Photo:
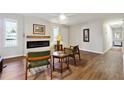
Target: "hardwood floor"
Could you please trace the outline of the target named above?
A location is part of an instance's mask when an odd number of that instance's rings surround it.
[[[78,58],[77,61],[77,66],[75,66],[73,61],[71,58],[70,63],[70,69],[68,70],[64,70],[64,71],[62,75],[58,72],[56,71],[53,72],[53,80],[61,80],[59,79],[66,80],[123,80],[123,64],[122,53],[120,48],[113,48],[106,53],[104,55],[92,53],[84,51],[81,51],[81,61],[78,61]],[[5,64],[7,64],[7,66],[0,75],[0,79],[3,80],[22,80],[24,79],[25,71],[25,59],[23,58],[17,58],[19,59],[14,59],[6,60]],[[39,80],[43,80],[50,79],[50,78],[48,74],[48,70],[45,70],[43,73],[39,74],[40,75],[36,78]],[[28,79],[32,79],[37,75],[31,75],[33,76],[29,76]],[[57,63],[56,66],[58,66]],[[64,67],[67,65],[63,66]]]

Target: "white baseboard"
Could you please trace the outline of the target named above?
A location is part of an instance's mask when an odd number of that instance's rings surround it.
[[[104,54],[110,50],[112,48],[109,48],[107,49],[103,52]]]
[[[24,54],[20,55],[16,55],[4,57],[4,59],[6,59],[11,58],[24,56]]]
[[[97,51],[84,49],[80,49],[80,50],[89,52],[101,54],[104,54],[104,52]]]

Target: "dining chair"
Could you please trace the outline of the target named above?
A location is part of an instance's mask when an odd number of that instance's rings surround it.
[[[80,56],[79,57],[79,60],[81,60],[80,55],[79,46],[78,45],[76,46],[70,46],[70,48],[64,48],[64,52],[69,54],[69,56],[73,58],[75,65],[77,64],[76,61],[76,55]]]
[[[70,47],[73,51],[74,55],[78,55],[79,56],[79,60],[81,60],[80,54],[79,45],[75,45],[77,46],[70,46]]]
[[[50,66],[50,70],[51,78],[52,80],[52,67],[50,61],[51,61],[50,52],[51,51],[43,51],[39,52],[29,52],[27,55],[26,61],[27,59],[26,64],[26,68],[25,79],[27,80],[28,73],[28,69],[30,71],[31,68],[41,67],[42,66],[46,66],[47,64],[47,69],[49,64]]]
[[[55,52],[56,51],[63,51],[63,45],[61,44],[59,45],[54,45]]]

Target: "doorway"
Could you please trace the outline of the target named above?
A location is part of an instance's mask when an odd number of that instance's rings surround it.
[[[122,25],[115,25],[117,26],[112,26],[112,39],[113,47],[122,47]]]

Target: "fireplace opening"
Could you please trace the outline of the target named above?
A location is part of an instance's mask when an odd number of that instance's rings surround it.
[[[48,41],[27,41],[27,49],[32,48],[44,47],[48,47],[50,44],[50,42]]]

